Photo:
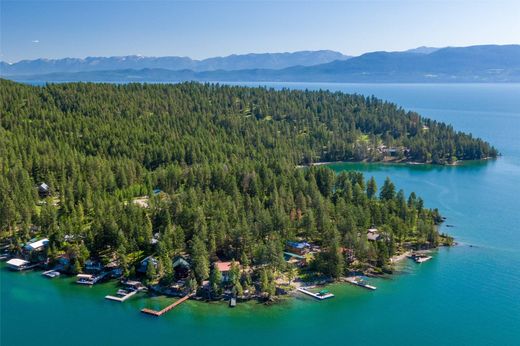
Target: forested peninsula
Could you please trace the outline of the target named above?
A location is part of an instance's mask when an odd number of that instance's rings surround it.
[[[302,168],[297,167],[323,161],[409,161],[438,164],[497,157],[497,150],[482,140],[454,130],[451,126],[428,119],[375,98],[324,91],[298,91],[191,83],[171,85],[66,83],[32,86],[0,80],[0,239],[4,256],[18,259],[20,265],[36,265],[70,274],[108,272],[126,279],[141,280],[148,288],[174,295],[192,294],[214,300],[227,293],[240,298],[271,298],[290,289],[294,282],[323,278],[336,280],[355,272],[376,273],[391,272],[390,257],[408,250],[425,249],[451,243],[452,238],[439,234],[436,226],[443,221],[437,209],[428,209],[414,192],[407,195],[387,179],[381,187],[358,172],[335,173],[325,166]]]

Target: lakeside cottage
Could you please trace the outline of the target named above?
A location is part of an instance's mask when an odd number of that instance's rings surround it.
[[[143,274],[147,272],[148,267],[148,263],[151,262],[155,268],[156,270],[157,268],[158,263],[157,259],[152,256],[148,256],[141,261],[136,271]]]
[[[222,276],[222,281],[225,282],[229,281],[230,272],[233,262],[227,262],[217,261],[219,262],[215,262],[217,268],[220,272]],[[237,263],[239,267],[240,266],[240,262],[236,261],[235,263]]]
[[[28,252],[38,251],[42,251],[43,250],[48,246],[49,242],[50,241],[46,238],[33,242],[29,243],[24,246],[24,250]]]
[[[173,259],[173,261],[172,266],[174,270],[174,275],[176,279],[184,279],[188,277],[191,267],[189,263],[182,257],[178,256]]]

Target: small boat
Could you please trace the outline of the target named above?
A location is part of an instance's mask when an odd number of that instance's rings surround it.
[[[229,306],[231,307],[235,307],[236,305],[236,298],[234,297],[232,297],[229,302]]]
[[[130,292],[125,291],[127,290],[120,289],[117,291],[117,295],[124,296],[128,294]]]
[[[60,276],[60,272],[53,270],[49,270],[42,273],[42,275],[43,275],[50,278],[54,278]]]

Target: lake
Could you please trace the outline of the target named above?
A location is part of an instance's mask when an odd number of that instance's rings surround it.
[[[370,280],[379,288],[372,292],[356,287],[338,284],[330,286],[336,298],[320,302],[302,297],[269,307],[254,303],[240,304],[232,310],[225,304],[206,304],[189,301],[158,319],[138,312],[141,307],[159,308],[166,305],[169,299],[134,297],[124,303],[106,301],[103,297],[116,291],[115,282],[91,287],[77,287],[71,278],[46,279],[37,272],[12,273],[1,267],[0,344],[4,346],[41,344],[110,345],[217,344],[234,345],[348,344],[378,345],[383,344],[414,345],[518,345],[520,338],[520,84],[514,84],[373,84],[240,83],[248,85],[267,85],[274,88],[325,89],[376,96],[397,103],[407,109],[417,111],[425,116],[452,124],[456,129],[469,132],[491,142],[504,155],[498,160],[465,164],[457,167],[442,167],[426,165],[364,164],[331,164],[333,170],[358,170],[376,178],[380,187],[387,175],[407,193],[415,191],[424,198],[428,207],[438,207],[447,220],[441,230],[455,236],[459,246],[437,250],[431,261],[418,265],[406,259],[400,266],[398,274],[389,279]]]

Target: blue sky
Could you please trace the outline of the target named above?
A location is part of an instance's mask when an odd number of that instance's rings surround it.
[[[24,59],[122,55],[139,54],[149,56],[179,55],[201,58],[239,53],[330,49],[353,55],[376,50],[403,50],[419,46],[462,46],[493,43],[497,44],[520,43],[520,0],[453,0],[307,1],[156,1],[152,0],[142,1],[50,1],[0,0],[0,60],[13,62]]]

